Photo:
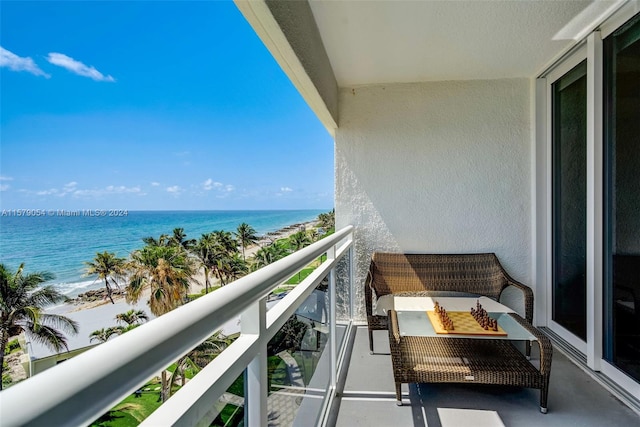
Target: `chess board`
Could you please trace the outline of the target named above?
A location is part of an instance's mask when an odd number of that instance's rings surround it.
[[[498,324],[498,331],[484,330],[472,316],[469,312],[447,312],[448,316],[453,322],[455,329],[448,331],[442,328],[438,315],[433,311],[427,311],[428,317],[434,329],[437,334],[477,335],[490,336],[507,336],[507,334]]]

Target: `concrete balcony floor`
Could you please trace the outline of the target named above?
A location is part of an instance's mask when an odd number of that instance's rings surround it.
[[[463,384],[419,384],[403,385],[403,407],[396,406],[392,370],[386,333],[382,331],[374,333],[376,355],[369,355],[367,329],[361,326],[356,330],[342,397],[335,423],[338,427],[366,426],[371,427],[422,426],[434,427],[493,426],[521,427],[583,426],[588,427],[615,426],[626,427],[640,424],[640,417],[611,394],[554,347],[547,414],[539,413],[539,390],[515,387]],[[536,354],[534,350],[532,359],[535,364]]]

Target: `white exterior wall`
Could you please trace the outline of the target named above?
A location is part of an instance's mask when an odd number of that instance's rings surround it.
[[[339,97],[340,122],[336,134],[336,215],[338,228],[352,223],[356,228],[356,272],[355,319],[365,319],[362,285],[373,250],[437,253],[495,252],[505,268],[512,276],[535,289],[531,281],[531,178],[531,87],[529,79],[503,79],[499,80],[439,82],[381,85],[341,89]]]

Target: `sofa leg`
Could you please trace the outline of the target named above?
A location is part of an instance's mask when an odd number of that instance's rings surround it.
[[[548,387],[548,381],[545,381],[540,391],[540,409],[541,413],[545,414],[547,413],[547,409]]]
[[[369,340],[370,354],[372,355],[374,354],[373,341],[373,332],[370,328],[368,331]]]
[[[401,384],[400,382],[396,382],[395,384],[396,392],[396,400],[397,398],[396,405],[399,406],[403,406],[401,390]]]

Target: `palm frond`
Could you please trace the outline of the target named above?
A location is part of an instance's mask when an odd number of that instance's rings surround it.
[[[39,324],[32,328],[26,329],[26,333],[30,340],[40,343],[57,352],[68,349],[66,338],[62,333],[55,329],[46,325]]]
[[[45,307],[49,305],[57,304],[66,300],[68,298],[64,295],[51,286],[46,286],[39,289],[30,294],[28,301],[29,305],[40,307]]]
[[[60,329],[69,333],[77,334],[79,326],[77,322],[65,316],[60,315],[56,314],[41,314],[39,321],[42,325],[45,325],[56,329]]]

